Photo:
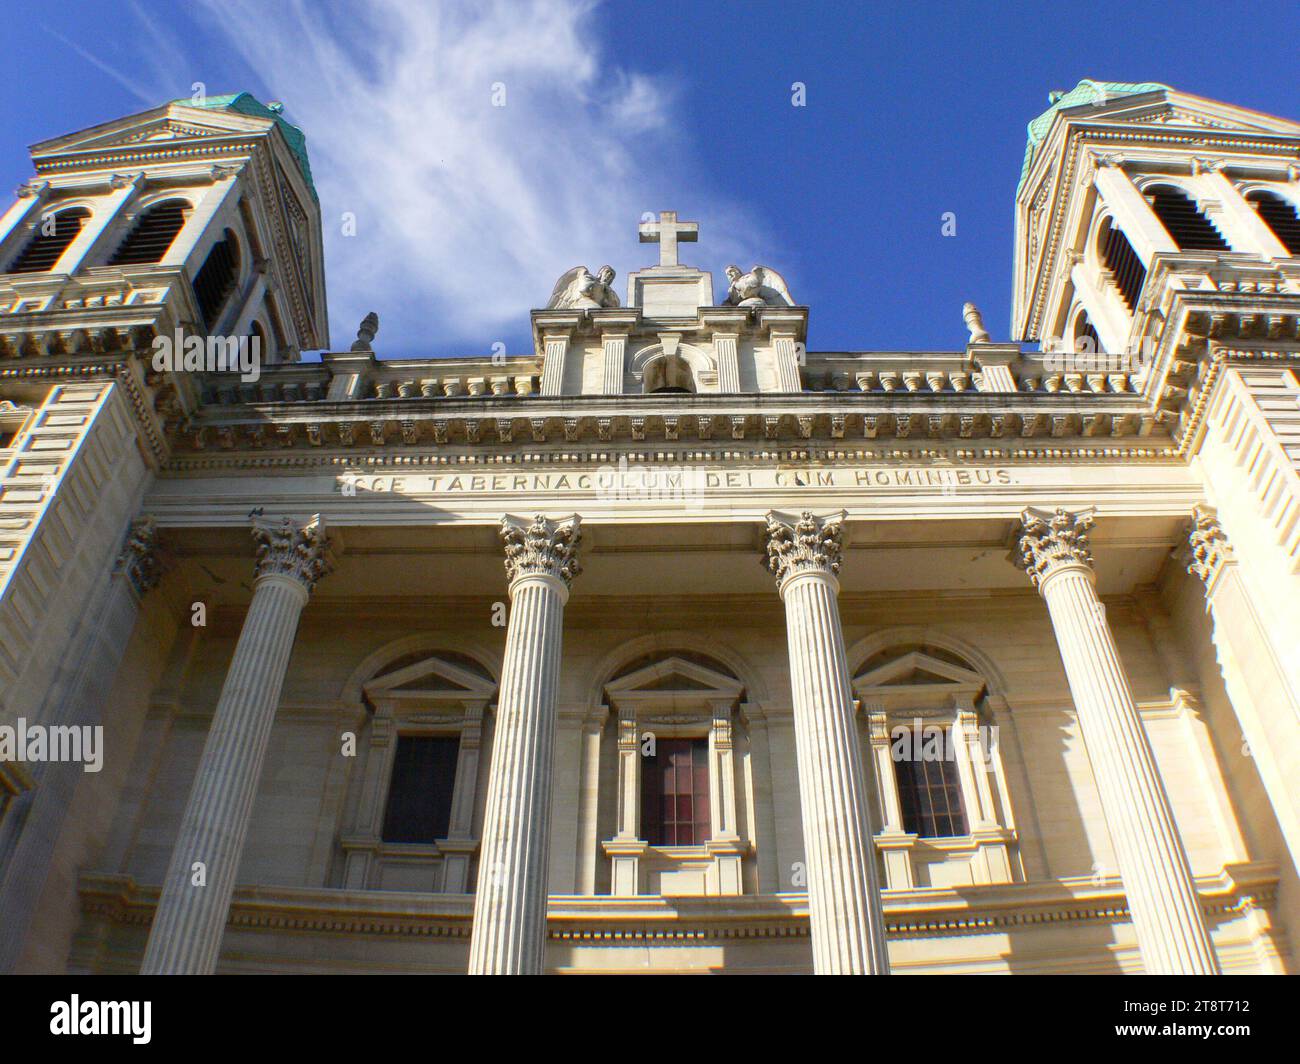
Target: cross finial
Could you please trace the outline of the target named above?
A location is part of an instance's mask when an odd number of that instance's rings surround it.
[[[659,266],[678,266],[678,241],[693,242],[698,240],[699,225],[694,222],[678,222],[676,211],[661,211],[657,222],[643,222],[639,228],[639,238],[642,243],[658,242],[660,246],[660,259]]]

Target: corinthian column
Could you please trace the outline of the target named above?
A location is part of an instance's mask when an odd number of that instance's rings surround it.
[[[544,964],[553,752],[563,613],[571,581],[579,572],[577,550],[580,540],[579,516],[556,522],[539,515],[530,523],[506,516],[501,526],[511,602],[488,787],[469,962],[469,974],[541,974]]]
[[[1059,508],[1052,514],[1027,508],[1022,515],[1019,559],[1047,604],[1116,857],[1144,964],[1149,974],[1219,974],[1219,967],[1205,923],[1187,857],[1097,591],[1087,535],[1093,520],[1090,512],[1071,513]]]
[[[868,809],[868,787],[861,756],[837,600],[843,512],[822,520],[805,511],[797,521],[769,512],[766,531],[767,567],[774,575],[785,606],[814,965],[816,974],[888,974],[888,959],[878,876]]]
[[[286,517],[279,526],[256,522],[252,532],[258,543],[255,581],[252,600],[222,689],[176,841],[141,967],[144,974],[210,974],[215,970],[238,867],[285,673],[302,611],[316,582],[332,567],[322,518],[300,526]]]
[[[1250,753],[1272,805],[1293,863],[1300,869],[1300,770],[1300,706],[1288,683],[1270,637],[1256,609],[1231,546],[1212,507],[1196,507],[1188,538],[1188,570],[1205,584],[1206,607],[1211,616],[1211,636],[1224,683]]]

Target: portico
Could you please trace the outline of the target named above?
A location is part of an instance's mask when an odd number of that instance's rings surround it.
[[[1300,266],[1284,245],[1300,127],[1155,85],[1083,82],[1033,122],[1017,199],[1013,341],[995,341],[976,306],[952,307],[953,349],[810,351],[810,284],[771,265],[727,263],[709,251],[707,227],[664,210],[636,228],[659,259],[624,278],[594,260],[538,282],[523,352],[450,358],[385,358],[377,312],[339,350],[328,347],[318,205],[293,127],[248,96],[200,107],[183,101],[41,146],[50,182],[21,196],[79,204],[51,234],[21,204],[5,216],[0,266],[58,261],[61,269],[0,275],[0,662],[3,723],[31,704],[45,726],[105,722],[104,771],[0,765],[0,968],[85,972],[355,972],[1280,973],[1294,970],[1300,910],[1296,804],[1299,481]],[[191,321],[275,340],[255,379],[153,365],[147,350]],[[90,260],[81,224],[144,258],[164,222],[184,255],[121,267]],[[123,216],[142,182],[167,213]],[[112,168],[144,177],[105,180],[91,157],[111,147]]]

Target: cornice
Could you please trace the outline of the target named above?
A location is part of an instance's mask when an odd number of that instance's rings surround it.
[[[136,424],[144,437],[143,441],[155,465],[165,465],[169,450],[153,412],[153,402],[132,360],[116,362],[0,364],[0,386],[7,381],[47,381],[53,385],[70,380],[115,382],[120,386],[132,410]]]
[[[688,942],[809,936],[806,893],[694,898],[553,896],[548,901],[548,937],[553,941]],[[1126,922],[1130,913],[1120,882],[1112,878],[1097,885],[1089,878],[1076,877],[1040,883],[882,891],[887,930],[891,938],[932,937],[996,932],[1036,925]],[[395,937],[469,938],[474,898],[470,895],[259,886],[236,889],[230,910],[230,925],[236,929]],[[82,912],[117,926],[147,927],[151,923],[160,890],[123,874],[83,873],[78,883]],[[1202,909],[1213,918],[1225,919],[1275,903],[1278,880],[1276,868],[1265,863],[1230,865],[1217,875],[1197,877]]]

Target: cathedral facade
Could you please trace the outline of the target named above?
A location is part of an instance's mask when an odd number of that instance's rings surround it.
[[[798,278],[764,265],[685,266],[687,244],[707,255],[708,232],[666,210],[639,226],[652,263],[619,282],[607,266],[539,279],[528,354],[386,360],[373,314],[346,349],[329,350],[320,211],[302,133],[249,94],[183,100],[33,146],[33,170],[0,225],[0,972],[345,972],[1294,973],[1300,924],[1300,124],[1149,84],[1082,82],[1032,121],[1016,202],[1012,343],[993,339],[968,303],[969,343],[958,351],[808,351]]]

